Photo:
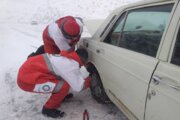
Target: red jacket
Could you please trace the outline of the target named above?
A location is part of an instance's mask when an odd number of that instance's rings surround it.
[[[18,75],[17,82],[18,86],[22,89],[29,92],[46,93],[54,93],[56,94],[51,94],[50,98],[48,100],[45,104],[44,106],[47,108],[52,109],[57,109],[61,104],[61,103],[66,95],[68,94],[69,90],[70,87],[76,91],[81,91],[84,85],[84,88],[88,88],[90,86],[90,82],[91,78],[86,76],[87,77],[83,76],[82,72],[80,72],[80,66],[82,66],[83,65],[78,55],[74,52],[69,53],[62,51],[61,56],[59,55],[55,55],[43,54],[28,58],[26,62],[20,67]],[[62,75],[60,79],[56,76],[61,75]],[[68,65],[71,67],[66,67]]]
[[[81,66],[83,65],[78,55],[74,52],[68,53],[64,51],[62,51],[61,54],[61,56],[66,56],[60,58],[60,56],[56,56],[47,54],[38,55],[33,57],[31,57],[20,67],[18,75],[18,83],[23,83],[31,85],[33,85],[29,88],[21,88],[27,91],[29,90],[32,91],[34,85],[38,84],[40,84],[44,83],[48,81],[55,83],[57,83],[57,76],[59,76],[69,83],[72,88],[74,88],[75,91],[79,91],[82,90],[83,85],[85,84],[85,87],[89,87],[85,82],[85,80],[86,78],[81,77],[83,76],[80,71],[79,65]],[[34,91],[37,92],[39,91]]]
[[[43,39],[45,52],[51,54],[57,54],[61,51],[55,43],[53,39],[51,38],[50,37],[48,31],[48,25],[43,32]],[[63,21],[66,20],[70,19],[75,20],[74,17],[70,16],[66,16],[66,17],[61,18],[56,21],[56,22],[58,25],[60,27]],[[79,41],[80,37],[79,35],[75,41],[74,39],[70,46],[73,46]]]

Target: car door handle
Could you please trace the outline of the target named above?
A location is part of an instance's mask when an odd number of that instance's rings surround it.
[[[100,50],[98,49],[95,51],[98,53],[100,53]]]
[[[88,48],[89,46],[88,42],[87,41],[83,41],[83,45]]]
[[[87,44],[86,42],[85,45],[88,49],[89,45],[88,42]]]
[[[180,86],[173,85],[169,83],[164,80],[162,80],[162,78],[158,76],[153,75],[155,76],[152,77],[154,84],[159,85],[157,84],[161,83],[174,89],[180,91]]]
[[[96,49],[96,52],[99,53],[104,53],[104,49]]]

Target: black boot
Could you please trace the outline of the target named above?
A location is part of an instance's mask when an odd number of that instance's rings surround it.
[[[51,109],[43,107],[42,112],[43,115],[54,118],[62,117],[66,114],[65,113],[60,111],[60,110],[55,109]]]
[[[63,102],[64,102],[73,97],[73,95],[74,94],[70,93],[68,95],[67,94],[63,100]]]

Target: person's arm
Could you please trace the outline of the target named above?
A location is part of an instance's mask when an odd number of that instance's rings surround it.
[[[81,66],[80,70],[81,74],[82,75],[84,80],[85,80],[83,89],[85,89],[90,87],[91,77],[89,75],[91,74],[86,70],[88,69],[84,66]]]
[[[59,76],[65,80],[71,87],[73,91],[77,91],[77,92],[81,91],[84,87],[85,80],[89,75],[89,74],[86,69],[85,67],[81,67],[80,69],[79,64],[79,63],[73,60],[69,60],[68,58],[60,56],[49,55],[50,62],[53,63],[52,66],[53,69],[52,69],[57,76]]]
[[[64,76],[64,80],[65,78],[66,82],[68,82],[68,83],[71,87],[73,91],[80,92],[84,87],[85,79],[84,81],[83,77],[80,72],[79,69],[75,69],[77,70],[74,70],[70,72],[69,72]]]
[[[76,65],[76,69],[73,69],[70,73],[69,71],[66,75],[65,73],[64,79],[68,82],[71,87],[72,87],[73,91],[77,91],[78,92],[84,89],[84,88],[88,88],[90,86],[90,82],[91,78],[89,77],[89,73],[84,66],[80,68],[77,66]]]

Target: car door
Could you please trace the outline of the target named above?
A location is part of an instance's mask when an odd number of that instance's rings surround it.
[[[100,75],[103,84],[108,94],[112,101],[114,101],[116,105],[122,108],[133,118],[142,120],[144,116],[144,111],[146,99],[147,92],[151,76],[158,62],[156,55],[164,30],[169,19],[169,15],[171,11],[173,4],[168,2],[156,6],[152,6],[144,7],[123,12],[119,17],[113,26],[107,34],[104,33],[102,41],[98,41],[92,40],[88,41],[89,45],[90,57],[96,66]]]
[[[180,120],[180,113],[179,115],[180,109],[180,24],[179,18],[180,20],[180,5],[179,5],[175,14],[174,13],[174,18],[171,24],[168,32],[167,35],[168,38],[165,40],[164,45],[162,52],[160,52],[160,54],[164,52],[165,51],[171,55],[166,55],[168,59],[166,60],[161,58],[167,58],[165,57],[160,57],[163,61],[160,62],[157,67],[152,77],[152,82],[151,80],[150,88],[148,94],[147,105],[146,116],[146,120]],[[176,22],[179,21],[179,24]]]

